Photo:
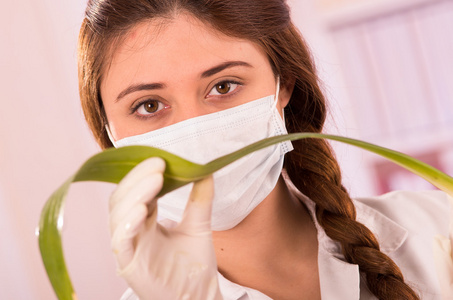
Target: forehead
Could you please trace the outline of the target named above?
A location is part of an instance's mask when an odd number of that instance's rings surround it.
[[[254,47],[258,48],[252,42],[225,34],[202,22],[198,19],[189,14],[183,13],[171,18],[158,18],[151,21],[143,22],[135,26],[127,33],[117,49],[117,54],[140,51],[146,48],[154,50],[156,54],[161,50],[166,50],[166,53],[170,54],[174,52],[179,53],[198,53],[194,51],[187,51],[191,48],[202,48],[206,50],[213,49],[220,50],[223,46],[240,47],[249,44]]]
[[[139,78],[143,76],[160,75],[159,81],[176,76],[187,75],[191,72],[195,73],[210,67],[215,64],[231,60],[244,60],[258,65],[267,62],[266,56],[259,46],[250,41],[226,35],[203,23],[190,15],[182,14],[170,19],[158,19],[141,23],[132,28],[116,46],[112,54],[112,59],[103,77],[103,83],[113,77],[120,76],[124,77],[133,76]]]

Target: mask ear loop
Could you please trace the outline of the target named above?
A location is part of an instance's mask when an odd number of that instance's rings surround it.
[[[105,126],[105,129],[109,138],[111,142],[115,148],[119,148],[118,147],[114,138],[113,139],[113,135],[112,135],[108,125],[107,123]]]
[[[278,75],[277,78],[276,92],[275,96],[274,101],[272,105],[271,109],[275,109],[278,101],[280,89],[280,78]]]
[[[275,98],[271,108],[272,110],[275,109],[278,102],[280,89],[280,78],[281,77],[277,76],[277,82]],[[282,113],[281,113],[283,124],[285,124],[285,117],[284,110],[282,107]]]

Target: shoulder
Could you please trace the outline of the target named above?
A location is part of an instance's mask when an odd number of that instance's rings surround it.
[[[431,234],[440,234],[448,236],[451,219],[451,205],[452,198],[442,191],[398,191],[392,192],[376,197],[359,198],[355,199],[357,209],[358,217],[367,217],[372,209],[385,216],[408,230],[409,232],[432,231]]]
[[[436,239],[438,236],[448,237],[450,232],[452,198],[442,191],[426,191],[420,192],[398,191],[375,197],[355,199],[355,203],[357,211],[357,220],[367,226],[377,237],[381,246],[381,250],[389,256],[400,268],[407,282],[412,286],[422,295],[421,299],[439,299],[441,291],[438,275],[436,269],[436,259],[433,251]]]

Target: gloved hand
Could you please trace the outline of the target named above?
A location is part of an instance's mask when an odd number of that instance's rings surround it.
[[[195,183],[184,213],[182,221],[174,228],[165,228],[156,222],[157,210],[157,201],[156,196],[162,188],[165,163],[161,158],[151,158],[137,165],[119,184],[110,199],[110,225],[112,237],[112,247],[115,254],[119,270],[119,275],[123,277],[141,300],[154,299],[176,300],[187,299],[223,299],[218,287],[217,268],[210,225],[213,194],[213,183],[212,176]]]

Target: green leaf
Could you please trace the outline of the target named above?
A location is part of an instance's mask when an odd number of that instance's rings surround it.
[[[453,196],[453,178],[435,168],[405,154],[358,140],[338,136],[313,133],[296,133],[268,138],[255,143],[203,165],[196,164],[160,149],[143,146],[131,146],[106,150],[93,156],[85,162],[75,175],[62,184],[58,190],[53,193],[46,203],[42,211],[39,227],[39,245],[44,265],[50,281],[59,300],[68,299],[77,299],[65,263],[62,247],[61,235],[58,225],[63,216],[64,201],[71,182],[84,181],[98,181],[114,183],[119,183],[124,176],[133,168],[142,161],[148,158],[157,156],[163,158],[166,163],[166,169],[164,173],[164,185],[159,197],[175,189],[187,184],[201,179],[246,155],[258,150],[283,141],[307,138],[317,138],[334,140],[356,146],[380,155],[418,175]]]

